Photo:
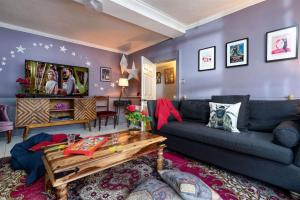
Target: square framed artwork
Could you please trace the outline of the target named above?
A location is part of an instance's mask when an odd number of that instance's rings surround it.
[[[157,84],[161,84],[161,72],[156,72],[156,82]]]
[[[298,36],[299,38],[298,31],[298,26],[292,26],[272,31],[266,33],[266,62],[283,61],[281,60],[297,59],[298,57]]]
[[[198,52],[198,71],[203,71],[214,70],[216,67],[216,61],[215,57],[216,51],[216,46],[206,48],[202,49],[201,48]]]
[[[100,81],[106,82],[110,82],[111,80],[112,71],[111,68],[107,67],[100,67]]]
[[[164,70],[165,85],[166,84],[174,84],[175,82],[175,77],[174,68],[168,68]]]
[[[225,46],[226,52],[226,68],[237,67],[243,66],[247,66],[249,61],[249,39],[247,38],[243,38],[245,39],[242,39],[226,43],[226,48]]]

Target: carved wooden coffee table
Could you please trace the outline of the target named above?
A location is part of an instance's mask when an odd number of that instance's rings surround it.
[[[162,170],[163,166],[163,150],[165,146],[163,143],[167,138],[147,132],[143,132],[131,134],[128,132],[121,132],[119,133],[106,135],[110,137],[109,141],[95,152],[92,157],[89,157],[81,155],[75,155],[63,156],[63,149],[54,151],[49,148],[44,149],[43,161],[45,166],[46,172],[45,187],[47,191],[51,186],[56,188],[57,199],[62,200],[66,200],[68,191],[67,186],[68,183],[76,180],[112,167],[137,158],[138,157],[154,152],[158,152],[157,166],[157,170]]]

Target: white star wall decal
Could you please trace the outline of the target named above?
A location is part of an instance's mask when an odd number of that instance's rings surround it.
[[[123,55],[120,62],[121,70],[121,74],[123,74],[127,69],[128,63],[126,58],[124,54]]]
[[[102,87],[100,87],[100,90],[103,91],[105,89]]]
[[[14,51],[10,51],[10,54],[14,54],[15,52]]]
[[[138,73],[137,69],[136,69],[134,61],[133,60],[132,68],[131,69],[127,69],[128,74],[129,72],[128,80],[133,79],[133,78],[137,80],[139,80]]]
[[[15,58],[15,54],[11,54],[11,57],[14,58]]]
[[[61,46],[60,49],[60,51],[66,53],[67,49],[63,46]]]
[[[91,66],[91,62],[87,61],[85,64],[90,67]]]
[[[43,43],[39,43],[39,46],[43,46]]]
[[[115,87],[115,83],[111,83],[110,86],[114,88]]]
[[[2,60],[5,61],[8,59],[6,57],[2,57]]]
[[[4,69],[0,68],[0,72]]]
[[[33,47],[34,45],[36,48],[37,44],[38,43],[33,43]]]
[[[17,52],[24,53],[24,51],[27,49],[21,46],[23,45],[21,45],[17,47],[16,46]]]
[[[76,53],[74,52],[73,51],[71,55],[73,56],[76,56]]]
[[[45,45],[44,47],[47,51],[50,47],[48,45]]]
[[[6,64],[6,62],[2,61],[1,64],[3,66],[7,65]]]
[[[48,45],[51,47],[53,47],[53,44]]]

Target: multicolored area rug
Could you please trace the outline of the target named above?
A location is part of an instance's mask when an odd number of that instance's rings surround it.
[[[159,179],[159,176],[155,170],[156,164],[156,157],[154,154],[137,159],[79,180],[69,184],[69,189],[68,198],[74,200],[88,199],[89,200],[122,200],[126,198],[130,192],[139,184],[149,177],[155,177]],[[219,169],[214,166],[207,165],[200,162],[188,159],[174,153],[167,152],[163,154],[165,158],[164,167],[168,169],[174,168],[183,171],[191,173],[199,177],[208,185],[212,188],[225,200],[288,200],[290,199],[282,190],[242,176]],[[8,199],[25,200],[38,200],[55,199],[54,193],[48,194],[44,192],[44,179],[41,178],[29,187],[25,186],[24,181],[25,173],[22,171],[12,171],[9,166],[10,158],[0,159],[0,200]]]

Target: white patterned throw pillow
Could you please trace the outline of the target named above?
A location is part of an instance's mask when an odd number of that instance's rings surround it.
[[[210,117],[209,122],[207,126],[213,128],[222,129],[226,131],[234,132],[239,133],[239,131],[237,128],[237,122],[239,113],[240,105],[241,107],[241,102],[234,104],[227,104],[219,103],[209,102],[210,110]]]

